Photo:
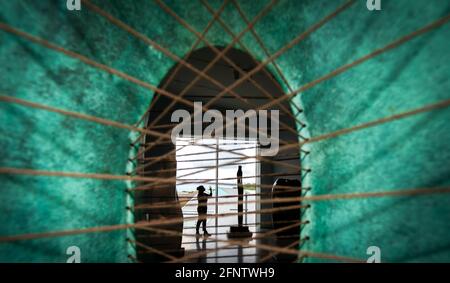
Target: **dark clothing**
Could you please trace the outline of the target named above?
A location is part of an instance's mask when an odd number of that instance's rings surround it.
[[[197,210],[199,214],[202,213],[206,214],[207,212],[207,202],[208,198],[212,196],[212,194],[207,194],[204,192],[202,192],[200,191],[197,196],[198,201],[198,205]]]
[[[201,224],[202,226],[202,228],[205,233],[206,231],[206,217],[203,217],[206,216],[206,214],[204,214],[204,216],[202,215],[201,217],[199,214],[199,218],[196,225],[196,231],[198,234],[200,227]]]
[[[198,204],[197,210],[198,214],[198,220],[196,226],[196,230],[198,233],[200,226],[202,223],[203,231],[206,232],[206,224],[207,206],[207,202],[208,198],[212,196],[212,193],[208,194],[207,194],[203,191],[199,191],[198,196],[197,194]]]

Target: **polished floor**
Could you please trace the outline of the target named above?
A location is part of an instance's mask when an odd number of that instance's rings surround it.
[[[192,262],[213,263],[255,263],[265,253],[254,247],[246,247],[231,245],[227,242],[230,226],[238,224],[237,216],[226,216],[228,217],[210,218],[207,221],[207,229],[211,236],[206,238],[202,233],[199,237],[194,235],[196,220],[184,221],[183,242],[182,246],[185,248],[185,255],[188,256],[200,255],[191,259]],[[229,198],[219,198],[217,209],[217,213],[237,213],[237,205],[223,204],[225,202],[238,202],[237,197],[231,197]],[[254,237],[261,232],[260,226],[256,224],[256,214],[246,214],[244,217],[244,224],[247,224]],[[197,202],[194,198],[186,204],[194,204],[194,206],[187,206],[183,207],[183,212],[184,216],[197,216],[195,205]],[[244,210],[251,211],[255,210],[255,196],[247,196],[248,203],[244,206]],[[208,202],[208,215],[214,215],[216,211],[216,202],[213,196]],[[219,196],[236,195],[236,190],[232,188],[221,188],[219,191]],[[248,244],[254,244],[258,240],[252,239]]]

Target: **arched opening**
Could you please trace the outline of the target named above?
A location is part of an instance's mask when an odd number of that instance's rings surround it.
[[[215,136],[210,140],[202,139],[194,134],[197,121],[192,118],[191,129],[191,136],[185,135],[174,144],[167,136],[177,124],[171,121],[172,112],[185,109],[191,117],[195,116],[194,107],[173,100],[165,96],[157,96],[151,103],[146,122],[147,129],[160,133],[162,137],[147,135],[141,146],[138,169],[139,175],[158,178],[156,182],[140,184],[135,196],[135,222],[141,221],[174,218],[184,220],[156,228],[174,231],[171,235],[160,231],[137,231],[136,238],[147,247],[137,247],[139,261],[164,261],[168,258],[154,251],[148,247],[176,256],[191,254],[206,249],[216,252],[193,259],[209,262],[256,262],[265,257],[270,261],[292,261],[296,257],[278,254],[271,256],[267,251],[254,248],[233,247],[222,248],[227,238],[227,232],[237,219],[236,215],[223,217],[223,214],[236,214],[237,209],[224,204],[224,200],[235,202],[237,207],[238,197],[233,190],[232,177],[226,172],[235,172],[240,164],[243,168],[243,177],[246,197],[244,201],[246,221],[254,238],[251,242],[294,247],[300,233],[300,227],[291,224],[300,220],[300,210],[283,211],[284,216],[273,210],[284,206],[295,205],[299,202],[271,203],[272,199],[293,194],[274,195],[271,188],[278,178],[278,187],[299,193],[301,185],[301,167],[298,149],[298,136],[295,117],[292,113],[289,102],[284,101],[267,109],[270,114],[274,109],[279,111],[278,131],[279,146],[294,145],[272,156],[262,156],[261,152],[271,146],[260,141],[261,135],[251,138],[251,127],[246,122],[245,138],[235,139],[223,132],[223,137]],[[225,119],[228,110],[257,111],[264,105],[283,94],[281,87],[267,69],[261,69],[233,90],[224,91],[221,86],[229,86],[260,64],[250,55],[237,49],[229,49],[224,57],[228,59],[215,60],[217,54],[209,48],[202,48],[189,54],[185,61],[199,70],[206,70],[208,78],[200,77],[186,66],[175,65],[159,86],[194,103],[201,103],[203,107],[219,111]],[[213,187],[213,192],[207,225],[213,240],[191,236],[195,233],[196,202],[196,187],[201,184]],[[257,236],[288,225],[293,227],[263,238]],[[271,121],[267,121],[267,133],[272,134],[275,129]],[[203,131],[212,122],[201,122]],[[210,178],[202,177],[199,172],[206,173]],[[257,133],[262,128],[258,119]],[[288,183],[284,179],[295,180]]]

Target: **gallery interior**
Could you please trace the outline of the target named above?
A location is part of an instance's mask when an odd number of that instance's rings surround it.
[[[75,248],[82,263],[192,262],[197,263],[297,263],[368,262],[377,253],[383,262],[450,262],[450,129],[450,82],[449,75],[450,2],[431,6],[428,1],[383,1],[381,10],[369,10],[366,1],[352,0],[193,0],[80,1],[80,10],[67,8],[66,1],[0,0],[0,157],[0,262],[68,262]],[[172,136],[182,120],[173,113],[182,113],[191,117],[182,135]],[[239,128],[239,118],[226,115],[241,110],[244,127]]]

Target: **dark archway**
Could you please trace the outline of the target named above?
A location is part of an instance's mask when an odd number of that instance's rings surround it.
[[[267,69],[261,70],[252,75],[250,80],[245,81],[234,90],[239,97],[235,97],[232,93],[226,93],[217,100],[217,96],[223,89],[216,84],[204,78],[196,79],[198,75],[187,67],[175,65],[159,86],[172,93],[177,94],[192,102],[202,102],[204,106],[212,100],[215,101],[207,108],[219,110],[225,117],[225,111],[240,109],[244,111],[258,108],[283,94],[282,89],[276,80]],[[135,205],[141,209],[135,211],[135,221],[161,219],[161,218],[182,217],[181,204],[184,200],[179,198],[176,189],[176,172],[175,147],[170,139],[158,139],[148,134],[143,145],[144,152],[139,158],[140,175],[162,178],[174,181],[160,183],[142,184],[146,189],[138,192],[135,197]],[[271,188],[277,178],[301,179],[298,148],[293,146],[291,150],[283,151],[272,157],[265,157],[260,161],[258,194],[262,200],[270,198]],[[223,59],[217,60],[206,73],[215,80],[225,86],[229,86],[259,64],[251,55],[236,49],[230,49],[225,55],[235,66]],[[158,96],[152,101],[146,123],[146,128],[165,134],[170,134],[172,129],[176,124],[171,122],[171,115],[175,110],[184,109],[193,115],[193,108],[184,104],[176,102],[165,96]],[[175,256],[183,255],[182,242],[182,237],[178,235],[169,236],[158,234],[153,235],[146,231],[137,231],[136,236],[139,241],[150,247],[161,250]],[[265,110],[279,110],[280,116],[280,126],[279,137],[281,146],[285,143],[293,144],[298,143],[298,135],[296,129],[296,122],[291,112],[289,102],[284,101],[281,105],[275,105],[271,108]],[[190,64],[199,70],[203,70],[214,60],[217,55],[214,51],[208,48],[202,48],[191,53],[186,60]],[[137,247],[139,261],[163,261],[168,259],[142,247]],[[273,229],[273,222],[271,213],[258,214],[258,225],[262,230]],[[183,232],[183,222],[161,227],[179,233]],[[272,208],[272,203],[257,203],[256,210]],[[153,206],[162,202],[173,202],[174,206],[158,208]],[[153,205],[151,209],[144,207],[148,205]],[[254,82],[260,85],[255,87]]]

